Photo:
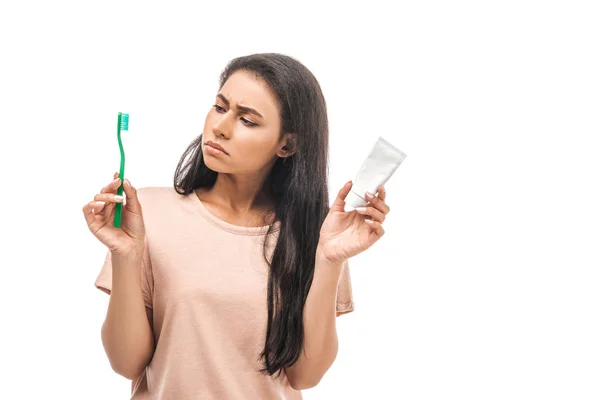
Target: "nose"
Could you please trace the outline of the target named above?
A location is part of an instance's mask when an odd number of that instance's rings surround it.
[[[214,122],[212,126],[212,130],[215,136],[222,136],[228,138],[230,135],[230,124],[228,120],[227,113],[216,116]]]

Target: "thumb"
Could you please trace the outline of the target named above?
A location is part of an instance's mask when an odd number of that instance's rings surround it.
[[[344,212],[345,200],[353,185],[353,181],[349,181],[339,190],[338,195],[335,200],[330,209],[331,210],[335,211]]]
[[[123,187],[126,194],[126,205],[127,209],[134,213],[141,214],[142,210],[138,197],[137,190],[131,184],[128,179],[125,179],[123,183]]]

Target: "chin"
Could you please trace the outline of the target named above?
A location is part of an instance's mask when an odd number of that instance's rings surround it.
[[[207,155],[203,150],[203,160],[206,166],[211,170],[218,173],[225,173],[228,171],[224,171],[224,169],[222,165],[221,166],[217,159],[215,161],[211,155]]]

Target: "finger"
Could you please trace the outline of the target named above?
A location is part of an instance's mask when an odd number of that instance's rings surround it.
[[[385,221],[385,214],[380,211],[374,207],[368,206],[366,207],[359,207],[355,209],[359,214],[363,215],[370,216],[372,220],[382,223]]]
[[[376,236],[376,240],[382,237],[385,233],[385,231],[383,227],[379,222],[371,220],[365,220],[365,222],[369,225],[370,225],[373,230],[373,232]]]
[[[119,203],[124,201],[124,197],[123,196],[119,196],[111,193],[108,193],[104,194],[98,194],[94,197],[94,201],[98,201],[109,202]]]
[[[332,206],[331,206],[330,210],[344,212],[345,200],[353,185],[352,181],[348,181],[340,190]]]
[[[124,184],[124,188],[126,196],[127,202],[126,201],[127,210],[141,215],[142,211],[141,205],[139,201],[137,190],[133,187],[128,179],[125,179]]]
[[[96,209],[100,206],[94,201],[91,201],[84,206],[82,210],[83,210],[84,216],[89,227],[95,220]]]
[[[382,184],[379,189],[379,193],[378,197],[384,202],[385,202],[387,195],[385,188]]]
[[[369,205],[371,205],[378,209],[378,210],[384,214],[385,214],[389,213],[390,209],[388,205],[384,202],[385,197],[385,193],[383,198],[380,197],[382,192],[380,188],[378,191],[378,196],[369,197],[366,193],[365,196],[369,202]]]
[[[106,208],[107,210],[106,204],[108,203],[101,201],[96,201],[93,207],[93,214],[96,215],[101,214]]]
[[[120,178],[116,178],[113,181],[101,189],[100,193],[116,193],[116,192],[119,187],[121,183],[121,182]]]
[[[113,213],[118,203],[110,201],[109,202],[105,202],[105,204],[102,209],[98,212],[96,213],[101,213],[106,216],[111,216]]]

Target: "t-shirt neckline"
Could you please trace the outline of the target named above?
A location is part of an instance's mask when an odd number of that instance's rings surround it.
[[[265,235],[269,229],[269,225],[255,227],[235,225],[227,222],[221,219],[214,214],[210,212],[200,199],[194,189],[188,196],[191,202],[194,203],[195,207],[206,220],[215,226],[231,233],[242,235]],[[271,232],[272,234],[280,230],[280,221],[276,221]]]

